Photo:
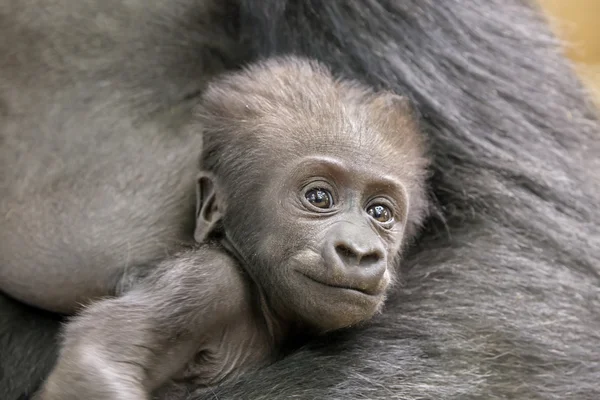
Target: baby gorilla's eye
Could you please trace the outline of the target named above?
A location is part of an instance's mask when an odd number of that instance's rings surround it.
[[[308,202],[314,206],[320,208],[325,209],[333,207],[333,198],[331,194],[328,190],[317,188],[310,190],[306,192],[305,197]]]
[[[383,205],[372,205],[367,209],[367,213],[374,219],[379,222],[384,223],[391,221],[392,217],[392,213],[390,209]]]

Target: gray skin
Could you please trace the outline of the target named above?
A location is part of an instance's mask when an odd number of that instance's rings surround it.
[[[39,400],[102,399],[142,400],[170,379],[190,381],[200,385],[213,385],[275,360],[285,339],[296,331],[321,334],[365,322],[382,309],[388,289],[395,280],[397,266],[403,246],[412,238],[427,209],[424,185],[427,162],[422,141],[407,99],[387,93],[377,93],[354,82],[336,80],[321,64],[297,58],[280,58],[257,64],[209,85],[190,130],[204,137],[203,168],[197,179],[197,202],[195,240],[200,244],[158,264],[145,278],[127,290],[121,297],[99,301],[88,307],[68,325],[59,361],[38,396]]]

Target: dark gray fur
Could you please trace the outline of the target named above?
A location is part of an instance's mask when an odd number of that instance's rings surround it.
[[[578,80],[558,48],[545,22],[527,0],[377,0],[351,0],[340,2],[270,0],[244,2],[239,23],[255,57],[290,52],[308,54],[331,65],[334,70],[373,85],[412,95],[426,120],[435,154],[433,185],[446,222],[432,221],[404,266],[405,287],[392,298],[385,313],[369,329],[343,333],[334,341],[315,342],[268,368],[210,391],[173,391],[171,398],[210,399],[326,398],[331,399],[597,399],[600,395],[600,260],[598,159],[600,132],[597,119]],[[36,129],[35,143],[55,131],[115,133],[117,139],[93,142],[123,148],[121,131],[134,129],[126,121],[146,122],[144,127],[177,127],[177,117],[166,123],[163,115],[147,113],[183,103],[199,58],[179,63],[177,55],[202,53],[193,24],[183,26],[167,11],[179,7],[183,15],[197,16],[193,2],[161,2],[167,9],[141,4],[134,18],[97,36],[105,39],[121,28],[122,40],[107,50],[83,34],[91,29],[88,11],[92,1],[68,2],[84,9],[59,28],[60,8],[35,13],[45,2],[3,0],[0,4],[0,52],[12,56],[0,58],[0,89],[3,114],[21,115],[11,130],[29,138],[28,129]],[[36,313],[3,303],[2,315],[10,325],[0,336],[0,397],[11,400],[26,392],[43,375],[46,353],[28,344],[41,342],[47,333],[32,329],[27,336],[12,336]],[[8,170],[27,190],[42,193],[44,176],[30,184],[25,171],[45,171],[48,161],[25,145],[8,147],[7,128],[3,122],[0,161],[0,186],[5,194]],[[171,154],[188,149],[184,139],[157,148],[132,133],[129,140],[139,138],[136,150],[126,151],[127,156],[145,154],[159,165]],[[66,243],[59,256],[87,263],[116,251],[100,241],[92,250]],[[86,48],[88,57],[68,65],[63,58],[52,58],[55,69],[48,71],[49,52],[42,60],[41,50],[77,54]],[[103,108],[115,91],[99,84],[106,79],[124,91],[117,107]],[[136,242],[137,232],[108,232],[150,250],[159,240]],[[2,220],[0,263],[19,249],[6,240]],[[55,221],[53,236],[59,241],[68,221]],[[157,224],[166,231],[179,226],[165,215]],[[149,44],[157,41],[172,52],[157,54]],[[37,243],[20,257],[44,253]],[[153,218],[151,210],[139,207],[137,215]],[[89,222],[73,228],[80,235],[90,228]],[[98,108],[109,112],[97,126]],[[29,6],[31,14],[18,14]],[[48,320],[48,331],[57,328]],[[142,256],[129,262],[145,262]],[[172,193],[171,187],[158,193]]]

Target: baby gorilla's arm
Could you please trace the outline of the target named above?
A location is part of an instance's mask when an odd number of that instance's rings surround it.
[[[219,247],[205,245],[164,262],[142,282],[122,297],[104,300],[94,304],[86,309],[66,327],[64,346],[56,366],[39,394],[40,400],[103,399],[143,400],[149,398],[149,393],[182,368],[202,345],[203,340],[213,329],[218,329],[235,317],[248,306],[248,288],[235,261]]]

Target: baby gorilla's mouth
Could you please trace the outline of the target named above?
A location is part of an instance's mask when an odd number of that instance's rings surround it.
[[[305,277],[310,280],[318,284],[332,288],[339,289],[350,290],[359,293],[363,295],[372,296],[379,294],[370,290],[354,286],[335,283],[326,282],[322,280],[318,279],[304,273],[297,271],[297,272]]]

